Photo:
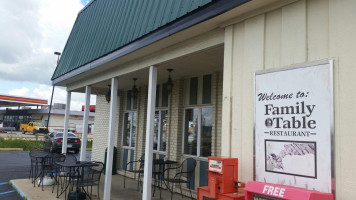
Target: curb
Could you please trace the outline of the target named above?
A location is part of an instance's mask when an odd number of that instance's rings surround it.
[[[23,151],[23,148],[0,148],[0,151]]]
[[[15,189],[13,190],[17,190],[16,191],[23,199],[30,200],[18,187],[13,181],[14,180],[10,180],[9,183],[12,183],[10,185]]]

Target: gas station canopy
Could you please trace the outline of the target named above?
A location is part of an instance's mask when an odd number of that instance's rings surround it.
[[[48,101],[47,100],[39,99],[24,97],[11,96],[7,95],[1,95],[0,93],[0,107],[6,107],[25,106],[39,106],[48,105]]]

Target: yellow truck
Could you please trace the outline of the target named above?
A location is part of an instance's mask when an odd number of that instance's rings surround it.
[[[47,134],[48,133],[48,129],[45,126],[38,122],[30,122],[27,124],[20,124],[20,132],[21,130],[23,135],[24,134],[27,132],[34,133],[32,134],[39,133],[43,133]]]

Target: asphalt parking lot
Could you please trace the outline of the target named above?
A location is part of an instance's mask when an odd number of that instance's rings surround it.
[[[10,180],[17,179],[21,179],[28,178],[29,175],[30,165],[29,151],[0,151],[0,200],[23,200],[14,190],[8,183]],[[91,151],[87,151],[87,160],[91,160]],[[79,153],[76,155],[79,160]]]

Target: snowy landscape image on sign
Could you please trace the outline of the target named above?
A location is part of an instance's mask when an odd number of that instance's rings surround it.
[[[297,142],[291,141],[269,140],[265,140],[266,155],[265,156],[265,171],[270,172],[279,173],[312,178],[316,178],[316,142]]]

